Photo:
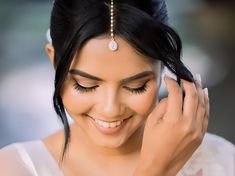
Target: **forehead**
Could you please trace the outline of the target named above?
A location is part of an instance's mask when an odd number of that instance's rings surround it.
[[[77,53],[72,63],[71,67],[77,69],[87,72],[91,74],[98,75],[102,77],[112,74],[113,77],[117,76],[118,77],[122,76],[125,77],[129,75],[133,75],[139,72],[149,70],[154,71],[155,66],[157,63],[157,61],[153,62],[153,60],[146,57],[140,54],[128,43],[120,37],[115,38],[119,46],[118,50],[114,52],[110,50],[108,46],[110,41],[110,36],[100,36],[95,38],[94,38],[87,41],[82,48],[79,53]]]

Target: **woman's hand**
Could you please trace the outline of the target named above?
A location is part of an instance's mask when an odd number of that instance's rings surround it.
[[[184,80],[182,80],[185,95],[184,99],[182,90],[175,80],[167,77],[164,78],[168,92],[168,98],[163,99],[155,108],[148,117],[145,127],[141,152],[140,162],[134,175],[159,176],[175,176],[192,155],[201,143],[205,133],[207,131],[209,112],[209,106],[208,89],[203,90],[201,84],[200,76],[197,76],[198,78],[194,84]]]

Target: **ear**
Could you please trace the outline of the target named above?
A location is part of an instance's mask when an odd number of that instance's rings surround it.
[[[55,56],[54,52],[54,48],[52,44],[48,43],[47,45],[46,43],[45,50],[50,60],[52,65],[54,66],[54,54]]]

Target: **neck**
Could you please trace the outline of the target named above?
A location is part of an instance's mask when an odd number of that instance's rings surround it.
[[[100,146],[96,144],[88,138],[80,128],[74,124],[72,125],[71,126],[71,141],[70,148],[71,146],[71,151],[77,151],[77,149],[81,149],[81,152],[86,152],[86,154],[90,154],[91,156],[95,156],[104,158],[109,159],[119,159],[128,157],[129,158],[132,156],[139,156],[141,148],[143,135],[144,127],[145,126],[142,126],[137,130],[135,132],[124,144],[118,147],[111,148],[109,147]],[[71,152],[74,153],[81,153],[79,152]]]

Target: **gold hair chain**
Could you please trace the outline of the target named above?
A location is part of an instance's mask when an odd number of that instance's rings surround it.
[[[111,41],[109,43],[109,49],[113,51],[116,51],[118,49],[118,45],[116,41],[115,42],[114,33],[114,0],[111,0],[110,13],[110,29]]]

